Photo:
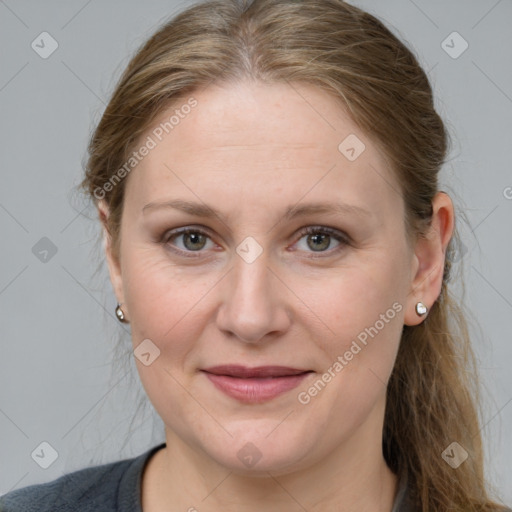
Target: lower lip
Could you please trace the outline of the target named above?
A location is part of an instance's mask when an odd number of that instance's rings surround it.
[[[206,372],[206,376],[216,387],[227,395],[244,403],[260,403],[271,400],[279,395],[297,387],[310,373],[306,373],[297,375],[268,378],[238,378],[221,375],[216,375]]]

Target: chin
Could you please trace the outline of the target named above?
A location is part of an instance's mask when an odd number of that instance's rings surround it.
[[[234,435],[227,440],[224,435],[222,442],[213,444],[211,437],[209,444],[204,443],[202,447],[209,457],[225,468],[235,473],[253,476],[263,476],[268,477],[268,472],[275,476],[293,472],[314,464],[316,458],[321,458],[320,454],[315,454],[315,447],[319,445],[315,437],[305,430],[307,425],[303,425],[303,432],[295,426],[292,432],[289,426],[279,425],[279,421],[264,419],[266,420],[250,420],[250,427],[244,422],[240,422],[235,429],[225,428]]]

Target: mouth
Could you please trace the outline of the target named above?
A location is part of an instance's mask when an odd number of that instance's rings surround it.
[[[281,366],[263,366],[251,368],[237,365],[222,365],[201,370],[216,388],[232,398],[244,403],[262,403],[270,400],[298,386],[313,371]]]

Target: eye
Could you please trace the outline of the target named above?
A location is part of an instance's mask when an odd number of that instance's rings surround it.
[[[200,252],[207,247],[207,242],[213,243],[210,238],[208,233],[198,228],[185,228],[183,229],[165,234],[162,240],[163,244],[168,244],[169,248],[175,252],[189,256],[196,256],[189,253]],[[181,246],[173,241],[177,240],[181,240]]]
[[[302,235],[297,244],[300,244],[301,240],[305,238],[305,242],[300,249],[308,251],[309,248],[312,252],[321,253],[325,252],[332,253],[337,252],[350,243],[348,236],[338,231],[331,228],[310,226],[302,230],[299,234]],[[338,245],[334,249],[327,251],[331,246],[334,238]]]
[[[326,253],[330,255],[337,252],[347,245],[350,245],[350,238],[342,232],[331,228],[318,226],[309,226],[299,232],[299,241],[295,243],[299,246],[299,250],[316,253]],[[204,249],[213,248],[214,244],[208,232],[202,229],[193,227],[188,227],[165,233],[162,237],[161,242],[174,252],[187,257],[199,257]],[[328,250],[331,246],[334,239],[338,245],[334,249]],[[305,244],[300,243],[305,238]],[[181,240],[181,244],[176,242]]]

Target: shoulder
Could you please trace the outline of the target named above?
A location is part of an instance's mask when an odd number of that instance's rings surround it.
[[[23,511],[27,512],[52,510],[56,512],[70,511],[81,506],[80,510],[89,510],[89,508],[81,508],[84,504],[94,506],[115,504],[115,495],[121,475],[125,472],[128,461],[122,461],[104,465],[92,467],[70,473],[50,482],[28,486],[8,493],[0,498],[0,512]],[[104,510],[112,510],[105,507]]]
[[[106,464],[85,468],[65,475],[47,483],[32,485],[12,491],[0,497],[0,512],[69,512],[79,510],[84,512],[100,510],[104,512],[116,511],[137,512],[140,506],[140,480],[144,466],[154,452],[165,445],[160,445],[136,457]]]

